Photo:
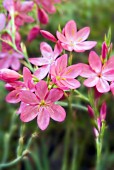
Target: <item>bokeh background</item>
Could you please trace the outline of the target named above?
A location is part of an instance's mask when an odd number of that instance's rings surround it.
[[[25,128],[23,138],[23,146],[26,146],[27,141],[31,138],[31,135],[35,132],[37,134],[32,143],[30,149],[32,153],[27,155],[24,159],[15,166],[6,168],[8,170],[61,170],[64,155],[64,151],[65,147],[68,147],[68,153],[67,170],[71,170],[71,165],[73,160],[75,162],[76,166],[75,170],[95,170],[96,153],[95,142],[95,138],[93,132],[91,121],[86,109],[84,110],[73,108],[72,118],[69,120],[68,114],[65,122],[61,123],[57,123],[51,120],[51,122],[47,130],[43,132],[38,129],[37,125],[36,120],[29,123],[25,124]],[[63,28],[66,22],[72,19],[76,21],[78,29],[87,26],[91,27],[91,32],[88,40],[93,40],[98,42],[96,47],[94,49],[100,56],[102,42],[104,41],[104,37],[110,26],[112,31],[112,44],[114,41],[114,1],[112,0],[63,0],[62,3],[56,5],[57,10],[56,14],[50,15],[50,21],[48,25],[41,28],[47,30],[55,35],[57,30],[59,26]],[[4,83],[0,81],[0,161],[2,162],[4,158],[8,162],[16,157],[16,151],[18,146],[20,135],[20,128],[24,125],[16,114],[16,110],[18,109],[19,105],[9,104],[5,102],[5,96],[8,94],[4,87]],[[114,99],[111,93],[102,96],[101,100],[106,100],[108,108],[107,111],[107,116],[106,120],[107,124],[107,128],[104,139],[102,160],[101,163],[101,170],[114,170],[114,103]],[[28,32],[33,25],[27,24],[21,28],[20,32],[21,32],[23,42],[26,44],[29,56],[34,57],[41,56],[39,46],[42,41],[45,41],[54,46],[54,44],[45,39],[40,35],[32,43],[28,43],[26,39],[27,39]],[[81,54],[77,53],[73,53],[73,62],[87,62],[89,51]],[[77,104],[81,104],[83,106],[87,106],[87,103],[82,102],[80,99],[74,97],[73,102]],[[83,93],[87,95],[88,91],[83,85],[80,89]],[[72,130],[69,136],[70,137],[66,136],[66,129],[72,129]],[[0,0],[0,9],[2,13],[4,10],[2,6],[2,0]],[[64,144],[66,140],[68,141],[67,146]],[[34,16],[34,12],[30,14]],[[112,55],[114,55],[114,51],[112,51]],[[9,137],[9,133],[11,134],[11,138]],[[64,108],[68,111],[67,107]],[[4,151],[5,150],[5,155],[4,156]]]

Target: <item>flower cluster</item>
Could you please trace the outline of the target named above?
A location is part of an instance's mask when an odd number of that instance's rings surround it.
[[[37,123],[40,129],[44,130],[48,127],[50,119],[51,118],[56,121],[61,122],[65,120],[66,114],[64,108],[57,103],[68,92],[66,91],[74,90],[80,87],[81,83],[76,78],[80,76],[87,79],[83,83],[85,87],[96,89],[98,93],[102,94],[110,91],[111,90],[114,95],[114,57],[109,55],[112,47],[111,44],[106,45],[106,41],[102,45],[101,57],[99,57],[95,51],[90,51],[88,60],[89,64],[82,63],[78,63],[72,64],[72,57],[73,53],[80,53],[90,49],[96,46],[97,42],[95,41],[86,41],[90,33],[90,27],[85,27],[77,31],[76,21],[72,20],[68,21],[60,33],[58,30],[56,33],[56,37],[49,32],[45,30],[40,30],[40,25],[35,25],[30,31],[28,37],[27,36],[28,41],[32,41],[40,33],[46,38],[54,43],[54,49],[46,42],[41,42],[40,46],[41,56],[42,57],[30,58],[29,59],[26,48],[21,42],[21,36],[19,32],[20,27],[27,23],[34,22],[34,19],[30,16],[28,14],[32,9],[34,5],[36,5],[38,14],[39,21],[43,24],[48,24],[48,18],[47,13],[54,13],[56,10],[53,4],[61,2],[60,0],[50,1],[39,0],[23,2],[12,0],[4,0],[3,4],[5,9],[9,12],[7,18],[4,14],[0,14],[0,30],[5,30],[1,32],[2,48],[0,54],[0,80],[6,82],[5,88],[10,92],[6,97],[6,101],[10,103],[16,103],[20,102],[20,107],[18,111],[20,118],[23,122],[29,122],[37,117]],[[102,110],[107,107],[104,103],[101,108],[100,115],[97,115],[98,130],[95,129],[95,133],[99,133],[98,132],[102,126],[102,121],[106,119],[102,116],[107,114]],[[24,65],[22,74],[17,72],[20,68],[20,59]],[[96,119],[94,111],[89,105],[89,112],[94,115],[92,116]],[[67,53],[70,52],[70,55]]]

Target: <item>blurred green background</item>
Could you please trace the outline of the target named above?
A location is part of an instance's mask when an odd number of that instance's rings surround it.
[[[65,149],[64,141],[68,140],[68,153],[67,170],[71,170],[72,159],[74,159],[76,166],[75,170],[95,170],[95,162],[96,156],[95,141],[91,123],[88,113],[79,109],[73,109],[72,118],[69,122],[69,128],[73,129],[70,134],[68,139],[66,134],[65,136],[68,122],[68,115],[65,122],[61,123],[57,123],[51,120],[50,124],[48,128],[45,132],[40,131],[37,126],[36,120],[26,124],[25,131],[23,137],[23,146],[26,146],[27,141],[30,139],[32,134],[36,131],[37,135],[29,148],[34,153],[29,155],[16,165],[5,169],[12,170],[61,170],[64,153],[64,147]],[[67,21],[72,19],[76,21],[78,29],[80,29],[83,27],[88,26],[92,29],[88,40],[98,41],[97,46],[94,48],[100,56],[102,43],[104,40],[104,36],[107,32],[110,26],[112,31],[112,44],[114,41],[114,1],[112,0],[63,0],[61,4],[56,4],[57,11],[54,15],[49,15],[50,21],[48,25],[44,26],[42,24],[41,28],[47,30],[55,35],[59,25],[63,28]],[[0,81],[0,158],[1,162],[5,160],[8,162],[16,157],[16,152],[18,144],[18,140],[20,136],[20,128],[25,124],[20,121],[19,116],[13,117],[15,119],[12,127],[11,122],[12,116],[16,109],[18,109],[18,105],[9,104],[5,102],[5,97],[7,93],[4,87],[4,83]],[[113,105],[114,101],[113,97],[111,93],[110,93],[103,96],[102,100],[106,99],[106,101],[108,106],[106,122],[107,120],[107,128],[104,140],[103,151],[101,166],[101,170],[114,170],[114,112]],[[32,43],[28,43],[26,40],[28,32],[33,25],[27,24],[21,28],[20,33],[21,33],[23,42],[26,44],[29,56],[32,57],[41,56],[39,46],[42,41],[46,41],[54,47],[54,44],[45,39],[40,35]],[[74,62],[87,62],[89,51],[84,53],[73,53],[74,57]],[[75,97],[73,100],[74,103],[82,104],[82,106],[88,105]],[[87,89],[82,86],[79,90],[87,95]],[[10,139],[7,134],[13,132]],[[0,5],[1,12],[4,12],[2,5]],[[4,156],[4,147],[7,151]],[[10,142],[8,148],[6,143]],[[35,16],[35,14],[31,12],[31,15]],[[67,107],[65,111],[68,111]],[[112,55],[114,53],[112,50]]]

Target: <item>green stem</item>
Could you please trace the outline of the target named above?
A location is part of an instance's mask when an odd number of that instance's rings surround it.
[[[69,65],[72,65],[73,55],[71,50],[69,58]]]
[[[22,154],[22,156],[18,157],[12,161],[8,163],[6,163],[0,164],[0,168],[4,168],[12,166],[16,164],[22,160],[23,156]]]
[[[77,156],[78,148],[77,147],[76,134],[76,129],[74,129],[74,134],[73,132],[74,136],[74,138],[73,147],[74,145],[73,150],[73,156],[72,161],[71,170],[76,170],[76,169],[77,165],[76,167],[77,160],[76,162],[77,158],[76,160]]]
[[[99,138],[96,138],[96,143],[97,155],[96,166],[96,170],[100,170],[101,157],[102,145],[101,140],[100,142]]]
[[[89,98],[85,96],[77,90],[74,90],[75,93],[79,95],[77,97],[81,98],[82,99],[87,102],[89,102]]]
[[[68,159],[69,151],[70,139],[71,127],[69,126],[69,122],[71,122],[72,108],[72,104],[71,106],[72,102],[72,90],[68,99],[69,112],[67,118],[67,124],[65,137],[64,146],[64,155],[63,159],[62,170],[67,170],[68,168]]]

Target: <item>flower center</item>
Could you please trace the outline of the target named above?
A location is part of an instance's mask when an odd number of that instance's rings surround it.
[[[46,106],[46,102],[43,100],[41,100],[41,103],[40,101],[39,106]]]
[[[59,80],[66,80],[66,78],[58,76],[56,76],[56,79]]]

